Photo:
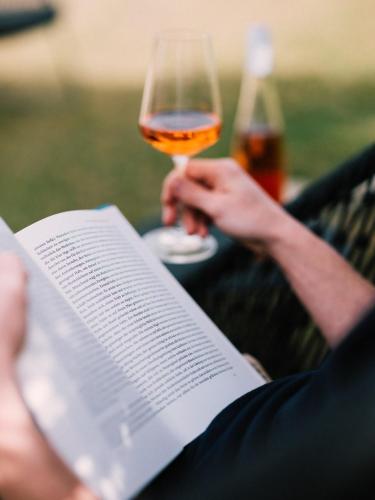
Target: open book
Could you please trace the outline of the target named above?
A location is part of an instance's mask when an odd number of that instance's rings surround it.
[[[0,251],[11,250],[21,256],[28,270],[30,303],[28,337],[18,367],[23,395],[38,424],[63,459],[92,490],[106,500],[123,499],[134,495],[156,475],[192,440],[203,432],[213,418],[232,401],[264,382],[147,248],[133,228],[114,206],[99,210],[75,211],[54,215],[36,223],[14,235],[0,218]]]

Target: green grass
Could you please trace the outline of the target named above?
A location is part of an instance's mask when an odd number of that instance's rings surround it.
[[[15,231],[50,214],[65,210],[93,207],[105,202],[116,203],[133,224],[159,211],[159,193],[162,180],[170,168],[170,160],[144,143],[138,133],[137,122],[141,93],[139,89],[108,90],[96,91],[74,87],[65,87],[63,94],[56,94],[50,89],[12,89],[0,83],[0,214]],[[287,151],[289,170],[293,175],[314,178],[357,150],[374,140],[375,123],[374,104],[375,86],[369,81],[359,81],[350,85],[342,85],[306,78],[279,82],[287,129]],[[229,155],[231,129],[237,97],[238,80],[222,82],[225,127],[221,141],[207,152],[208,156]]]

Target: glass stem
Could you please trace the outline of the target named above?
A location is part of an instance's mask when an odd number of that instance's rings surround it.
[[[187,163],[188,163],[189,159],[189,157],[184,155],[174,155],[173,154],[172,159],[174,166],[174,168],[182,175],[184,175]]]
[[[173,155],[172,158],[173,163],[174,167],[181,176],[184,176],[186,167],[189,160],[189,157],[184,155]],[[177,207],[177,216],[176,225],[181,231],[185,232],[185,229],[182,220],[183,206],[180,202]]]

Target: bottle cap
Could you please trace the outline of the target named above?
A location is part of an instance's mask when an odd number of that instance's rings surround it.
[[[271,74],[273,69],[274,54],[271,35],[267,27],[260,25],[250,26],[247,35],[247,51],[246,64],[248,72],[255,76],[260,78],[265,77]]]

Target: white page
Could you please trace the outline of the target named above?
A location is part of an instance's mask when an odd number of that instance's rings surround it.
[[[24,349],[19,361],[18,368],[22,392],[40,427],[65,461],[102,498],[109,500],[127,498],[137,490],[180,451],[181,445],[168,430],[160,419],[154,419],[152,428],[154,435],[137,435],[132,440],[127,425],[128,402],[136,397],[134,390],[124,374],[110,359],[105,351],[95,339],[86,326],[21,247],[0,218],[0,251],[12,251],[21,257],[28,271],[29,297],[28,333]],[[160,450],[153,460],[139,462],[139,456],[132,453],[133,448],[144,447],[144,439],[148,439]]]
[[[135,491],[167,462],[158,449],[164,447],[164,438],[154,426],[162,421],[170,434],[167,440],[178,442],[182,447],[203,431],[215,415],[234,400],[263,382],[258,373],[250,368],[240,355],[183,290],[159,261],[153,257],[133,229],[114,206],[100,211],[79,211],[60,214],[47,218],[20,232],[17,237],[84,321],[109,356],[135,388],[134,397],[128,401],[127,424],[129,439],[133,444],[127,463],[126,474]]]

